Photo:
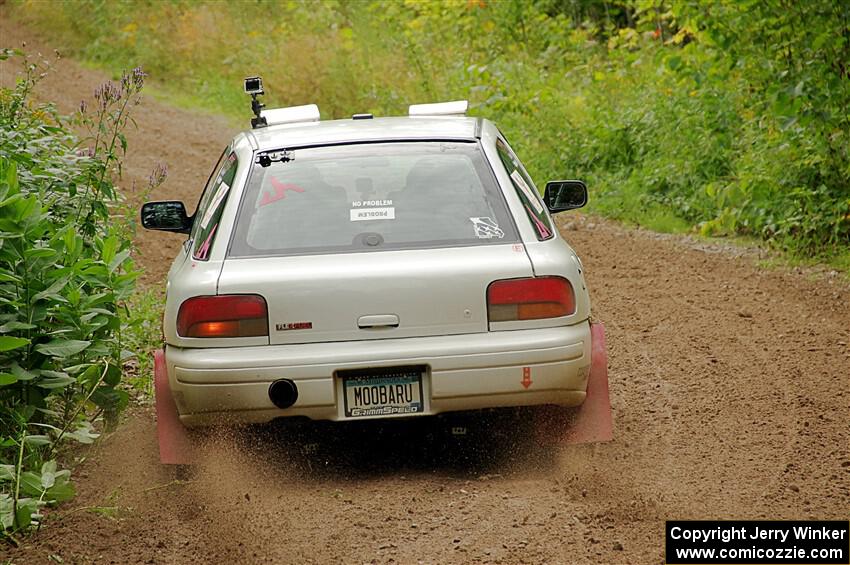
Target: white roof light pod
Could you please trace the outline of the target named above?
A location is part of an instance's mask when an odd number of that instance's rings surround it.
[[[456,115],[461,116],[466,115],[467,110],[469,105],[467,100],[460,100],[456,101],[437,103],[409,105],[409,116],[447,116]]]
[[[261,115],[267,122],[269,126],[289,123],[312,122],[316,122],[320,120],[320,113],[317,104],[310,104],[306,105],[262,110]]]

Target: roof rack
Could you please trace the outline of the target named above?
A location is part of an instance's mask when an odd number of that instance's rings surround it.
[[[307,105],[269,109],[263,109],[260,115],[265,120],[269,126],[289,123],[312,122],[316,122],[320,120],[320,113],[317,104],[309,104]]]
[[[417,104],[409,106],[409,116],[465,116],[469,105],[467,100],[458,100],[456,101],[426,104]]]

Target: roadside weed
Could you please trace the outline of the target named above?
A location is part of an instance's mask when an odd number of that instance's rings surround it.
[[[43,509],[74,496],[69,470],[57,467],[57,453],[66,442],[93,443],[102,428],[110,426],[130,400],[122,380],[123,367],[130,356],[123,328],[128,327],[127,304],[133,297],[138,273],[133,263],[127,224],[113,220],[122,199],[115,186],[127,146],[123,131],[130,121],[130,109],[137,103],[145,75],[139,68],[123,75],[119,83],[106,83],[95,91],[92,106],[83,102],[75,119],[91,133],[81,141],[73,136],[50,105],[32,103],[29,95],[50,64],[24,59],[25,72],[13,88],[0,90],[0,356],[0,533],[14,543],[16,533],[41,525]],[[138,332],[130,330],[131,346],[138,345]],[[3,49],[2,59],[24,54]]]

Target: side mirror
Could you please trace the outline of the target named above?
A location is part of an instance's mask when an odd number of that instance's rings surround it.
[[[546,184],[544,195],[544,200],[550,212],[553,213],[580,208],[586,205],[588,197],[586,186],[584,182],[577,180],[560,180],[558,181],[551,181]]]
[[[189,234],[191,230],[194,219],[187,216],[185,207],[183,203],[179,201],[155,201],[143,204],[141,211],[141,216],[142,226],[147,229]]]

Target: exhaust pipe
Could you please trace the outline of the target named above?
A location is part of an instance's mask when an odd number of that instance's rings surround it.
[[[288,379],[280,379],[272,383],[269,388],[269,397],[276,407],[283,409],[288,408],[294,404],[298,397],[298,389],[294,382]]]

